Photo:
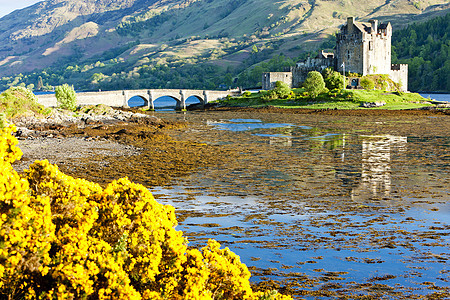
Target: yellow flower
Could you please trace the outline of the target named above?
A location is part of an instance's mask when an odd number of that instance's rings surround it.
[[[240,262],[239,257],[227,248],[221,250],[218,242],[211,239],[201,252],[196,249],[187,249],[187,242],[181,231],[174,230],[177,224],[174,207],[157,203],[148,189],[123,178],[113,182],[103,189],[97,184],[65,175],[47,161],[36,161],[22,178],[10,165],[23,154],[16,146],[18,141],[11,134],[15,127],[9,127],[0,131],[0,212],[0,297],[35,299],[38,294],[41,299],[77,299],[84,298],[113,299],[211,299],[220,294],[225,299],[291,299],[276,293],[253,293],[249,282],[250,274],[246,266]]]

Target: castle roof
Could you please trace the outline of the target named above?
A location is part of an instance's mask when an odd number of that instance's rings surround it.
[[[364,32],[371,33],[371,23],[363,22],[354,22],[353,25],[358,28],[361,32]]]
[[[382,23],[378,24],[378,21],[374,20],[370,20],[369,22],[356,22],[353,17],[349,17],[346,24],[341,27],[341,31],[344,32],[353,32],[355,27],[358,31],[362,33],[364,32],[369,34],[373,33],[374,30],[375,32],[376,33],[380,33],[380,30],[386,30],[390,25],[390,23]],[[350,28],[348,27],[351,26]]]

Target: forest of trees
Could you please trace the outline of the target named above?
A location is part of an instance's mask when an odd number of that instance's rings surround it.
[[[61,62],[58,66],[50,67],[42,71],[28,74],[20,74],[0,79],[0,91],[5,90],[12,86],[22,86],[37,90],[51,90],[53,86],[57,86],[66,83],[74,85],[77,90],[108,90],[150,88],[224,89],[231,87],[251,88],[261,86],[262,72],[273,71],[283,71],[297,61],[309,55],[314,56],[317,52],[304,52],[301,57],[293,58],[275,54],[280,45],[275,42],[270,45],[259,49],[257,44],[249,42],[241,42],[238,49],[234,48],[228,50],[235,52],[245,48],[252,48],[251,54],[241,65],[232,67],[222,67],[215,64],[213,57],[200,57],[194,62],[167,62],[155,64],[151,62],[136,65],[136,61],[129,61],[119,58],[120,54],[139,44],[139,41],[126,45],[122,45],[116,49],[107,51],[103,55],[81,65],[72,64],[77,59],[70,59],[71,63]],[[450,41],[449,36],[450,28],[449,24],[450,14],[421,23],[411,25],[406,28],[394,32],[392,42],[392,63],[409,63],[409,90],[414,91],[433,91],[450,92]],[[331,36],[323,42],[320,48],[332,48],[335,43],[335,37]],[[134,25],[128,23],[123,26],[122,30],[130,30]]]
[[[413,24],[404,29],[393,32],[392,47],[392,63],[409,63],[409,89],[412,91],[431,91],[450,92],[450,13],[444,16],[435,18],[423,23]]]

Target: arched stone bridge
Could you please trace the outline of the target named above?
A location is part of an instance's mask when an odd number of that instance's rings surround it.
[[[232,96],[240,95],[240,90],[215,91],[211,90],[165,89],[153,89],[143,90],[104,91],[94,92],[77,92],[77,103],[80,105],[92,105],[103,104],[115,107],[128,107],[128,101],[133,97],[137,96],[143,99],[147,108],[150,109],[154,109],[154,101],[163,96],[168,96],[177,101],[176,110],[182,110],[186,108],[185,100],[193,95],[203,104],[216,100],[221,99],[229,95]],[[37,95],[39,103],[48,107],[54,107],[58,105],[54,94],[44,94],[42,95]]]

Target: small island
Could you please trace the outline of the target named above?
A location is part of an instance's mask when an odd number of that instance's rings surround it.
[[[394,110],[403,109],[414,109],[432,107],[447,107],[447,105],[427,99],[416,93],[408,93],[408,64],[391,64],[391,47],[392,27],[390,23],[379,23],[376,19],[368,22],[356,22],[353,17],[349,17],[336,36],[336,44],[333,52],[321,50],[317,56],[298,63],[285,72],[267,72],[262,74],[262,90],[253,92],[249,91],[244,92],[241,97],[230,97],[217,103],[224,106],[264,107],[324,109],[365,109],[369,108]]]

